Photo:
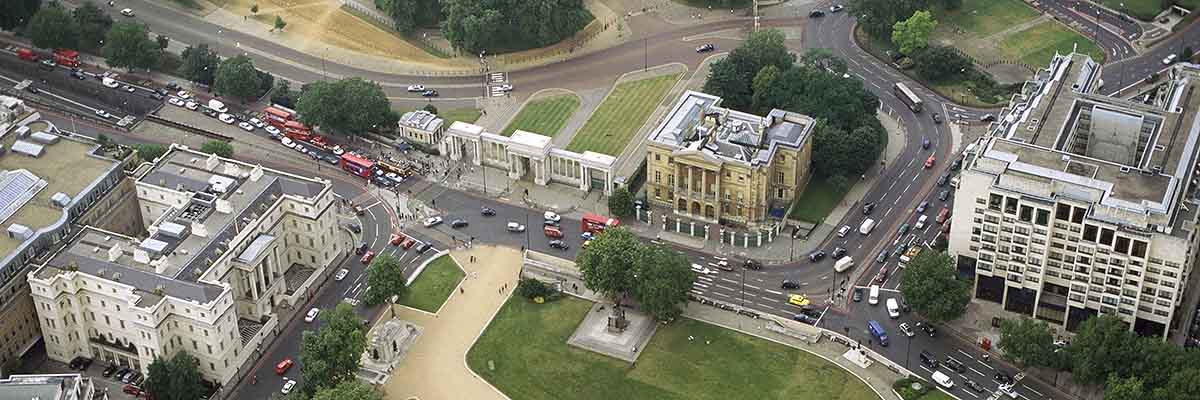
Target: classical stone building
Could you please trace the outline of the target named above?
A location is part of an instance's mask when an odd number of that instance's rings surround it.
[[[616,158],[608,155],[587,151],[581,154],[553,147],[550,137],[526,131],[518,130],[508,137],[484,131],[483,127],[462,122],[454,122],[446,132],[439,146],[440,153],[456,161],[462,160],[477,165],[485,165],[506,170],[509,178],[516,180],[530,180],[539,185],[559,183],[575,187],[583,191],[598,189],[607,195],[614,189],[613,174]]]
[[[435,114],[422,110],[418,110],[404,113],[398,122],[398,127],[400,132],[400,136],[411,141],[423,144],[429,146],[435,145],[441,141],[443,136],[444,126],[444,120]]]

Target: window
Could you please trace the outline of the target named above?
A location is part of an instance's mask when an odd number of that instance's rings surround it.
[[[1086,212],[1085,208],[1078,207],[1074,207],[1074,212],[1073,212],[1071,221],[1074,223],[1082,223]]]
[[[1106,228],[1102,228],[1100,236],[1100,244],[1107,245],[1112,245],[1115,232],[1114,230]]]
[[[777,196],[777,198],[782,199],[785,197],[785,190],[783,189],[778,189]]]
[[[655,171],[655,183],[661,183],[661,171]]]
[[[660,154],[657,154],[656,152],[655,157],[655,161],[661,161],[661,159]]]
[[[1005,203],[1004,212],[1007,214],[1016,214],[1018,207],[1019,203],[1019,199],[1010,197],[1005,197]]]
[[[1066,204],[1058,204],[1056,209],[1055,218],[1058,220],[1066,221],[1070,220],[1070,215],[1072,207]]]
[[[785,175],[783,172],[777,172],[776,175],[776,182],[781,184],[784,183]]]
[[[655,188],[654,190],[654,194],[656,199],[661,199],[661,191],[659,188]]]
[[[1093,225],[1085,225],[1083,232],[1083,241],[1093,242],[1093,243],[1097,241],[1098,232],[1100,227]]]
[[[1033,216],[1033,208],[1028,206],[1021,206],[1019,216],[1020,221],[1025,222],[1032,222]]]
[[[1131,241],[1129,238],[1123,237],[1116,237],[1116,243],[1114,247],[1114,251],[1123,254],[1128,254]]]
[[[996,211],[1000,211],[1001,204],[1003,201],[1003,196],[996,194],[990,194],[988,205],[988,208]]]

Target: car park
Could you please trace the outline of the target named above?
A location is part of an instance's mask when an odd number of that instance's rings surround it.
[[[902,323],[900,324],[899,325],[899,330],[907,337],[911,337],[915,336],[915,333],[908,324],[909,323]]]
[[[313,307],[306,313],[304,321],[310,323],[316,320],[320,310],[319,308]]]
[[[426,219],[423,223],[423,227],[429,228],[440,224],[444,221],[442,217],[438,216],[434,216],[436,217],[431,217]]]
[[[460,219],[454,219],[450,224],[451,228],[458,229],[463,228],[468,226],[469,224],[466,220]]]
[[[199,104],[193,101],[186,101],[185,103],[185,107],[189,110],[195,111],[199,108]]]
[[[349,271],[348,269],[340,269],[335,275],[335,281],[340,281],[344,279],[348,275]]]
[[[295,380],[287,379],[282,388],[281,389],[281,393],[287,395],[285,394],[289,394],[296,385],[296,381]]]
[[[800,287],[799,283],[789,280],[783,280],[781,283],[781,289],[799,289]]]
[[[426,90],[424,86],[419,84],[413,84],[415,85],[410,85],[407,87],[407,91],[410,92],[423,92]]]
[[[509,221],[506,226],[506,231],[515,233],[524,232],[527,228],[523,225],[513,221]]]
[[[564,241],[560,240],[552,240],[547,244],[552,248],[558,249],[564,251],[569,249],[569,245],[567,245]]]
[[[716,48],[715,44],[710,43],[706,43],[701,45],[696,48],[696,52],[698,53],[702,53],[714,51]]]
[[[255,128],[253,125],[247,122],[240,122],[238,125],[240,128],[248,132],[252,132]]]
[[[481,215],[487,217],[495,216],[497,211],[493,209],[488,207],[481,207]]]

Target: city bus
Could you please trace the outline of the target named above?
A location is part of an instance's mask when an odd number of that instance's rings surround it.
[[[372,160],[357,156],[348,152],[341,155],[339,163],[342,169],[350,173],[361,177],[368,178],[372,177],[372,170],[375,164]]]
[[[916,94],[905,85],[903,83],[897,82],[894,86],[894,95],[907,105],[915,114],[922,110],[923,102]]]

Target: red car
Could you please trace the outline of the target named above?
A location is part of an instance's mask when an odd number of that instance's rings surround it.
[[[294,362],[291,358],[286,358],[281,361],[275,366],[275,372],[279,375],[283,375],[293,366]]]
[[[130,395],[139,396],[142,392],[140,388],[132,384],[126,384],[123,388],[123,392]]]
[[[925,168],[930,168],[934,165],[935,161],[935,156],[931,155],[926,161],[924,165]]]
[[[369,264],[373,259],[375,255],[376,254],[372,251],[367,251],[360,259],[361,263],[365,264]]]
[[[398,246],[406,239],[404,235],[398,233],[394,233],[393,235],[392,233],[390,240],[390,244],[394,246]]]
[[[402,247],[406,250],[410,249],[415,243],[415,240],[411,238],[408,238],[403,241]]]

